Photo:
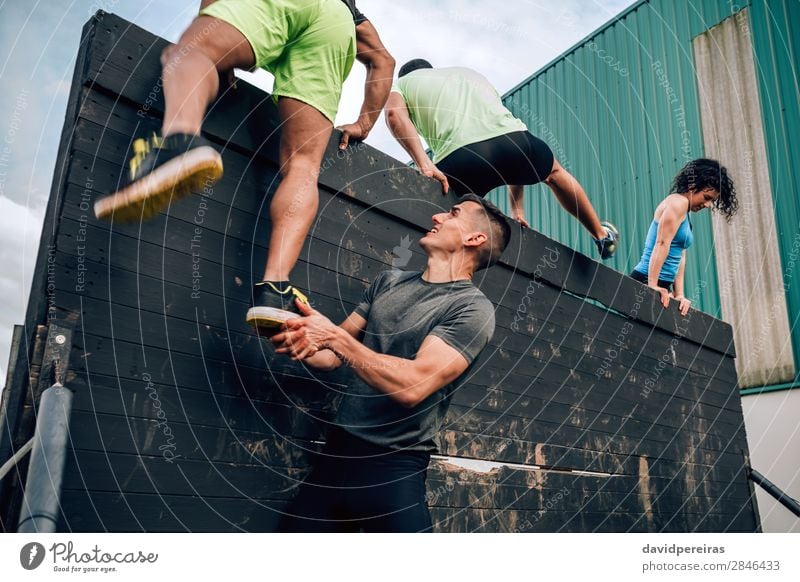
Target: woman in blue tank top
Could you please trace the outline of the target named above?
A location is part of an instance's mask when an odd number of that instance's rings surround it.
[[[725,167],[714,160],[700,158],[689,162],[674,178],[669,195],[657,206],[647,235],[641,259],[631,273],[631,277],[657,290],[661,296],[661,301],[665,308],[669,306],[670,298],[679,300],[681,314],[686,315],[691,303],[684,295],[684,276],[687,250],[694,240],[689,214],[711,208],[721,212],[729,222],[739,206],[734,185]]]

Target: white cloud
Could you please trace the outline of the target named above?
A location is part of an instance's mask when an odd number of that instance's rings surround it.
[[[64,79],[58,79],[48,84],[45,88],[45,92],[47,95],[54,96],[58,95],[61,96],[68,97],[71,86],[71,84],[68,80]]]
[[[4,196],[0,196],[0,215],[3,225],[0,230],[0,293],[2,300],[0,304],[0,387],[4,386],[13,325],[23,323],[31,281],[34,269],[43,218],[43,211],[32,210],[23,205],[18,204]]]

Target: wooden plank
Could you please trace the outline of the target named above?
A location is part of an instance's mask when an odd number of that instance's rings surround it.
[[[602,442],[612,449],[618,447],[624,451],[631,450],[629,443],[645,443],[654,450],[666,452],[674,450],[676,455],[685,450],[683,441],[701,441],[709,451],[717,452],[729,446],[729,442],[714,435],[671,429],[664,427],[655,427],[648,433],[621,430],[621,426],[608,426],[589,415],[583,420],[576,410],[566,416],[555,415],[548,419],[541,416],[534,419],[505,414],[498,415],[494,413],[453,405],[448,411],[444,424],[445,428],[456,427],[477,434],[490,434],[506,438],[526,438],[532,435],[543,435],[548,434],[557,442],[566,442],[585,448],[582,443],[596,447]]]
[[[107,300],[111,295],[102,293],[116,293],[123,285],[118,283],[116,277],[109,277],[109,272],[128,281],[143,281],[148,284],[146,292],[151,292],[156,283],[145,281],[143,275],[158,281],[158,272],[167,273],[162,280],[165,284],[176,283],[169,288],[175,293],[175,303],[169,307],[179,312],[205,309],[208,317],[224,312],[207,309],[217,303],[222,307],[228,298],[233,299],[246,308],[250,300],[252,277],[248,270],[237,265],[235,261],[220,263],[205,258],[201,252],[196,257],[147,243],[121,237],[113,237],[107,261],[100,252],[95,254],[95,260],[86,259],[91,247],[102,248],[102,242],[85,243],[82,251],[77,250],[80,243],[73,237],[65,235],[59,239],[61,248],[70,251],[69,255],[58,254],[57,265],[62,268],[56,281],[57,288],[64,291]],[[367,285],[359,280],[330,271],[301,259],[299,263],[298,284],[307,283],[309,278],[318,275],[328,282],[327,289],[334,289],[332,297],[319,292],[312,299],[312,304],[325,311],[334,321],[343,319],[356,302],[343,301],[342,295],[346,293],[351,297],[359,299]],[[138,272],[130,270],[130,259],[137,259]],[[141,284],[137,283],[133,288],[125,291],[129,297]],[[72,254],[73,248],[75,253],[84,252],[82,256]],[[86,227],[87,232],[91,232],[92,227]],[[343,290],[337,293],[336,287]],[[349,311],[342,310],[345,305]],[[315,252],[311,258],[318,256]],[[162,288],[162,299],[165,292]]]
[[[658,408],[658,401],[653,401],[653,405],[646,404],[637,406],[631,395],[627,396],[622,389],[608,390],[606,395],[597,386],[587,390],[538,382],[516,392],[470,383],[461,386],[453,395],[453,403],[501,414],[511,414],[527,418],[537,418],[541,410],[551,406],[555,408],[574,407],[588,415],[594,413],[616,418],[615,422],[618,426],[622,421],[656,424],[673,429],[685,429],[695,432],[708,432],[729,437],[741,430],[741,418],[736,422],[734,413],[720,408],[709,410],[710,418],[704,418],[690,401],[682,401],[676,398],[663,398],[662,407],[668,404],[670,408]],[[609,406],[611,398],[618,406],[613,408]],[[619,408],[626,412],[620,415]],[[728,423],[727,418],[735,419]],[[659,419],[653,423],[654,418]]]
[[[497,499],[481,497],[478,492],[490,494],[507,488],[512,496],[524,489],[535,489],[541,492],[544,499],[554,495],[566,504],[562,498],[569,497],[569,502],[582,510],[594,495],[610,495],[621,507],[644,502],[656,512],[679,511],[701,513],[714,509],[719,512],[730,503],[738,504],[750,498],[745,488],[746,474],[742,470],[731,480],[716,483],[712,496],[706,495],[707,491],[686,479],[687,471],[679,472],[672,476],[661,477],[652,475],[644,477],[633,475],[596,476],[573,472],[513,468],[505,466],[483,473],[463,469],[444,461],[435,461],[429,469],[429,502],[434,505],[468,507],[474,505],[484,507],[504,507]],[[476,495],[470,503],[455,502],[450,493],[457,488],[462,488]],[[450,466],[449,470],[441,470],[441,465]],[[647,510],[640,508],[642,514]]]
[[[286,436],[288,431],[281,430],[280,421],[283,414],[274,410],[279,406],[259,404],[249,416],[260,416],[260,422],[254,422],[245,417],[241,423],[238,417],[224,416],[229,425],[224,428],[204,425],[193,420],[165,414],[163,419],[146,419],[129,416],[114,415],[76,411],[72,423],[87,423],[73,438],[72,446],[83,451],[95,451],[110,454],[124,454],[163,457],[165,461],[179,458],[198,461],[230,463],[287,468],[304,469],[317,458],[313,455],[322,447],[319,442]],[[220,415],[226,415],[227,411],[221,410]]]
[[[86,354],[81,363],[77,361],[71,372],[76,379],[85,373],[86,366],[95,373],[124,378],[137,379],[148,378],[155,383],[169,385],[188,386],[228,394],[264,399],[264,395],[272,394],[288,377],[287,371],[249,367],[234,361],[203,361],[199,358],[140,345],[116,341],[110,347],[108,339],[85,335],[82,347]],[[101,349],[108,350],[113,357],[95,357]],[[329,381],[328,386],[334,388],[338,385]],[[299,377],[307,382],[311,377]],[[293,377],[292,382],[298,381]]]
[[[207,498],[196,496],[162,495],[90,491],[80,490],[65,490],[62,494],[62,521],[59,526],[59,531],[80,532],[197,532],[217,533],[238,532],[269,532],[275,530],[285,508],[286,502],[236,498]]]
[[[158,396],[160,408],[173,419],[178,415],[207,426],[226,426],[229,421],[220,416],[223,410],[238,427],[242,421],[239,415],[247,414],[247,409],[267,404],[275,404],[318,412],[332,409],[337,392],[343,386],[330,383],[326,385],[316,379],[306,378],[284,374],[273,379],[269,385],[259,387],[258,393],[244,393],[219,385],[202,385],[189,388],[170,384],[154,383],[152,379],[116,377],[83,372],[69,382],[76,392],[72,409],[107,414],[124,414],[141,418],[158,418],[158,410],[153,401],[153,393]]]
[[[64,530],[76,533],[101,531],[118,532],[150,531],[157,532],[191,531],[196,532],[231,532],[235,531],[264,532],[274,531],[286,503],[259,500],[191,497],[186,496],[99,492],[90,492],[66,490],[63,495],[66,511]],[[526,533],[556,531],[588,531],[569,521],[569,527],[564,528],[565,516],[576,515],[563,512],[510,512],[478,510],[468,517],[462,511],[443,508],[432,508],[432,515],[437,523],[435,531],[480,531],[458,526],[481,524],[481,515],[485,523],[498,513],[516,525],[507,527],[503,531]],[[648,531],[644,524],[637,523],[635,517],[631,516],[613,523],[602,523],[602,514],[593,514],[584,524],[599,524],[599,531]],[[653,531],[691,531],[682,516],[661,517],[662,529]],[[732,525],[739,531],[751,531],[744,521],[728,518],[725,523]],[[619,524],[629,524],[627,529],[610,529]],[[103,516],[115,515],[113,521]],[[500,519],[495,517],[493,521],[499,523]]]
[[[648,495],[653,507],[672,510],[680,507],[687,499],[698,498],[734,500],[738,503],[751,497],[744,485],[747,480],[746,472],[743,468],[731,478],[719,482],[721,486],[713,490],[714,496],[706,495],[707,490],[691,478],[692,469],[677,467],[673,473],[661,476],[655,474],[644,464],[635,474],[616,474],[611,476],[576,472],[530,469],[522,469],[507,465],[502,465],[487,471],[466,469],[456,464],[452,458],[433,458],[428,469],[429,483],[445,483],[444,491],[438,487],[429,486],[430,499],[434,497],[446,498],[448,490],[456,485],[494,487],[535,488],[553,494],[566,489],[569,495],[575,494],[582,500],[596,493],[614,493],[621,502],[628,495]]]
[[[742,448],[734,447],[720,451],[707,451],[690,442],[683,450],[661,447],[646,441],[632,443],[621,439],[623,444],[601,448],[605,441],[595,435],[596,442],[574,441],[564,438],[559,431],[537,433],[536,429],[532,430],[522,438],[510,438],[504,435],[471,432],[460,427],[454,428],[447,427],[441,433],[439,450],[441,454],[501,462],[606,472],[622,471],[631,474],[636,474],[632,467],[615,468],[611,460],[603,454],[594,456],[588,465],[576,452],[589,453],[607,453],[630,458],[629,465],[642,457],[649,459],[651,470],[659,475],[671,476],[683,468],[692,471],[698,480],[703,478],[726,482],[742,468],[738,460]],[[559,445],[562,449],[544,449],[544,445]]]
[[[657,361],[669,350],[676,364],[683,367],[689,362],[693,368],[708,368],[703,374],[716,376],[736,382],[735,370],[721,369],[721,363],[731,359],[691,342],[678,341],[673,343],[674,335],[657,330],[645,325],[631,325],[632,320],[628,317],[593,305],[549,285],[532,282],[527,278],[511,274],[509,270],[495,269],[487,280],[494,287],[482,287],[494,302],[501,302],[512,310],[517,327],[507,327],[532,336],[548,333],[565,341],[576,350],[591,351],[595,343],[599,343],[599,351],[604,359],[612,347],[620,351],[630,350],[634,355],[646,355]],[[534,304],[545,305],[546,309],[533,309]],[[573,337],[579,341],[570,342]]]
[[[713,408],[723,408],[740,413],[740,402],[735,396],[739,394],[734,390],[723,391],[724,383],[707,378],[697,377],[685,371],[672,369],[668,366],[655,372],[648,369],[640,370],[612,365],[614,372],[599,379],[595,374],[597,362],[566,349],[553,352],[554,345],[533,340],[532,344],[524,354],[506,347],[505,341],[502,348],[497,348],[498,366],[503,365],[509,372],[498,376],[490,369],[482,369],[473,376],[476,380],[489,386],[501,386],[505,389],[508,383],[520,382],[518,390],[538,381],[552,382],[558,385],[565,384],[589,390],[597,386],[620,387],[629,384],[632,389],[631,395],[638,395],[643,400],[647,400],[652,392],[657,392],[665,395],[703,403]],[[503,335],[491,343],[494,347],[503,340]],[[719,389],[714,391],[707,388],[711,384],[716,384]]]
[[[754,531],[746,520],[732,515],[710,515],[705,519],[698,518],[694,519],[687,515],[681,523],[668,516],[653,515],[650,525],[640,515],[618,512],[611,514],[604,513],[500,510],[496,509],[456,509],[433,507],[431,512],[435,530],[455,532],[513,532],[522,533],[551,532],[618,532],[703,531]]]
[[[83,489],[97,491],[175,495],[191,495],[203,497],[240,497],[256,499],[291,499],[306,473],[306,469],[288,469],[260,464],[241,464],[201,461],[177,458],[171,462],[160,456],[156,457],[117,454],[89,451],[73,451],[73,457],[67,461],[64,478],[64,489]]]

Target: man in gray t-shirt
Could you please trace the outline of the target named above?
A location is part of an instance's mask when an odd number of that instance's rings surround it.
[[[509,226],[500,210],[476,195],[465,195],[449,211],[432,216],[434,226],[419,242],[429,258],[424,272],[383,272],[376,278],[353,313],[339,327],[319,313],[297,302],[303,317],[286,321],[285,331],[271,338],[279,353],[285,353],[317,369],[331,371],[345,363],[357,377],[338,407],[335,426],[329,435],[322,456],[287,513],[281,529],[292,531],[335,531],[363,529],[367,531],[427,531],[432,526],[425,501],[425,471],[453,391],[494,334],[494,305],[470,282],[473,274],[497,261],[511,238]]]
[[[447,356],[461,364],[459,356],[468,363],[467,369],[456,379],[435,391],[413,407],[404,406],[387,394],[378,393],[363,381],[357,380],[343,397],[337,412],[336,423],[349,433],[366,441],[392,449],[435,451],[434,438],[440,429],[453,391],[467,374],[469,368],[491,338],[495,328],[494,306],[468,279],[437,283],[425,281],[421,272],[385,271],[376,278],[355,310],[367,323],[362,343],[375,352],[413,360],[427,337],[438,338],[454,351]]]

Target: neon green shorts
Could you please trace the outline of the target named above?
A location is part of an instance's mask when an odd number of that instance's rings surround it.
[[[256,58],[256,67],[263,68],[275,75],[273,97],[276,101],[279,96],[291,97],[313,106],[333,122],[338,108],[342,86],[352,66],[356,51],[355,28],[352,15],[342,0],[217,0],[199,13],[219,19],[235,27],[249,40]]]

